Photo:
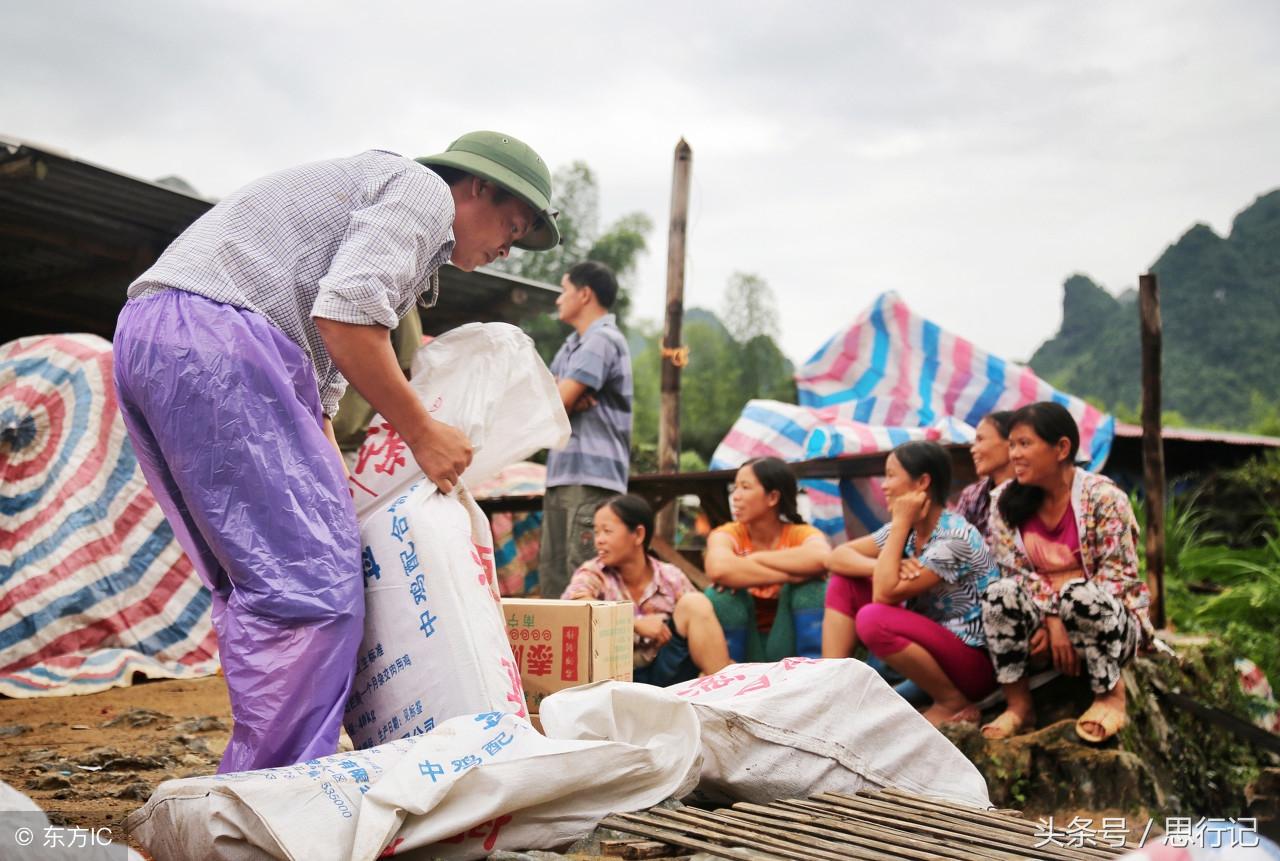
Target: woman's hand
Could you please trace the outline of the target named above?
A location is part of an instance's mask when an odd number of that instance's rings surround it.
[[[908,581],[918,579],[925,568],[918,558],[911,557],[905,557],[901,562],[899,568],[899,581]]]
[[[671,638],[671,631],[664,616],[658,615],[644,615],[636,618],[633,625],[635,633],[644,638],[655,641],[659,646],[665,645]]]
[[[893,500],[891,507],[891,516],[894,521],[908,525],[913,525],[919,521],[928,510],[930,499],[924,491],[914,491],[898,497]]]
[[[1043,626],[1036,629],[1029,641],[1029,653],[1030,657],[1038,657],[1048,651],[1049,647],[1049,636],[1047,631]]]
[[[1077,676],[1079,672],[1079,663],[1077,655],[1071,643],[1064,625],[1059,616],[1046,616],[1045,621],[1045,627],[1048,632],[1050,649],[1052,653],[1054,665],[1060,672],[1070,676]]]

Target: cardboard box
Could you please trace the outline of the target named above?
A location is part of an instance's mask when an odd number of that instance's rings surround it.
[[[548,695],[565,688],[607,679],[632,681],[632,657],[634,606],[631,602],[577,601],[503,598],[502,607],[508,635],[518,666],[530,714],[540,712],[540,702]]]

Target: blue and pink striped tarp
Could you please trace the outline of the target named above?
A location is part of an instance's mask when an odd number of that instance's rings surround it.
[[[215,673],[219,665],[210,617],[210,597],[174,537],[141,474],[118,411],[113,385],[111,343],[92,335],[58,335],[22,339],[0,346],[0,695],[22,697],[88,693],[131,683],[135,672],[153,678],[190,678]]]
[[[1102,468],[1114,437],[1114,419],[1080,399],[1057,391],[1027,368],[989,353],[911,311],[895,293],[884,293],[847,328],[833,336],[796,373],[800,405],[751,400],[712,457],[711,469],[734,468],[750,458],[771,455],[790,461],[884,451],[910,439],[926,438],[959,443],[971,442],[975,427],[986,414],[1048,399],[1062,404],[1073,414],[1081,430],[1081,452],[1092,470]],[[884,522],[883,496],[875,479],[851,482],[805,481],[815,524],[836,541],[873,530]]]

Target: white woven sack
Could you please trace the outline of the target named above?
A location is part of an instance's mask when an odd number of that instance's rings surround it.
[[[555,381],[538,354],[531,339],[515,326],[503,323],[469,323],[437,337],[414,357],[410,385],[433,418],[458,428],[471,442],[475,454],[461,481],[473,487],[497,475],[499,471],[541,449],[562,447],[570,437],[570,426]],[[388,503],[412,484],[425,479],[408,449],[379,415],[374,417],[352,467],[350,485],[359,521]]]
[[[430,482],[423,481],[365,519],[362,528],[365,587],[364,635],[358,655],[357,670],[343,720],[355,746],[360,750],[427,731],[457,715],[496,711],[528,717],[524,694],[501,611],[490,528],[485,515],[463,487],[452,496],[442,496]]]
[[[734,664],[718,673],[665,689],[674,696],[692,703],[700,720],[703,763],[698,792],[716,801],[765,803],[780,798],[797,798],[828,791],[845,792],[890,787],[980,807],[990,807],[986,781],[971,762],[867,665],[854,659],[824,660],[789,658],[773,664]]]
[[[609,812],[642,810],[683,791],[697,778],[698,721],[692,706],[651,687],[630,685],[580,700],[584,726],[613,727],[614,741],[545,738],[519,717],[499,713],[459,716],[438,726],[432,733],[349,754],[339,754],[288,768],[167,781],[126,821],[126,828],[155,858],[191,861],[283,859],[290,861],[368,861],[384,855],[408,859],[474,859],[502,849],[554,849],[586,835]]]

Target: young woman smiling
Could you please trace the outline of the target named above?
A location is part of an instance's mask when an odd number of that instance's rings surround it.
[[[833,575],[828,585],[823,636],[823,657],[847,658],[860,638],[871,652],[928,693],[934,702],[923,714],[934,725],[955,722],[977,723],[981,716],[973,703],[995,689],[995,679],[985,645],[981,616],[981,594],[998,574],[976,529],[945,506],[950,484],[950,456],[936,442],[914,441],[898,446],[887,458],[882,486],[889,504],[892,521],[872,535],[846,543],[833,551],[828,564]]]
[[[577,569],[562,597],[571,600],[631,601],[635,604],[634,637],[634,681],[666,686],[716,672],[730,663],[724,636],[708,598],[698,591],[679,569],[648,554],[655,517],[647,501],[633,495],[618,495],[601,503],[594,514],[594,539],[597,556]]]
[[[1035,720],[1026,669],[1029,657],[1048,651],[1056,668],[1067,675],[1087,674],[1095,700],[1076,722],[1077,735],[1095,743],[1111,737],[1126,723],[1126,699],[1121,670],[1152,631],[1146,612],[1150,594],[1138,575],[1137,528],[1127,495],[1106,478],[1075,466],[1080,434],[1071,414],[1058,403],[1038,402],[1017,410],[1010,420],[1010,454],[1015,480],[998,489],[990,523],[993,553],[1004,577],[988,587],[983,600],[983,621],[998,681],[1004,686],[1008,709],[982,730],[988,738],[1007,738]]]
[[[797,510],[797,481],[785,463],[776,457],[751,460],[738,469],[730,501],[735,520],[714,530],[708,537],[705,565],[707,575],[715,585],[706,590],[723,628],[735,661],[775,661],[788,656],[818,657],[821,652],[822,609],[825,590],[826,560],[831,548],[821,532],[801,519]]]

